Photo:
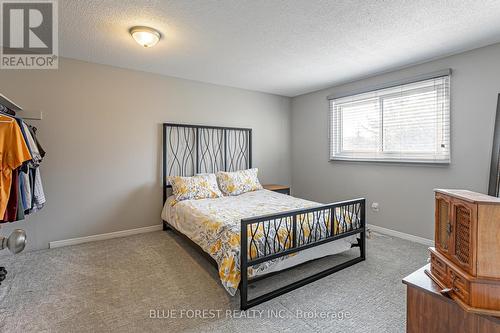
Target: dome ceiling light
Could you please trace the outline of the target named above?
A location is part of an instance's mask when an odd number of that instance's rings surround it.
[[[133,26],[129,31],[131,35],[138,44],[146,48],[152,47],[156,45],[159,41],[161,37],[160,32],[155,29],[149,27],[143,26]]]

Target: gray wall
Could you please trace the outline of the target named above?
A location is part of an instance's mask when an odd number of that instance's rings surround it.
[[[368,205],[375,201],[380,203],[380,211],[376,213],[368,210],[367,219],[368,223],[426,238],[433,239],[434,228],[433,223],[433,188],[463,188],[487,193],[489,170],[497,97],[500,90],[500,43],[461,54],[320,91],[292,98],[292,182],[294,194],[303,197],[323,202],[329,202],[357,197],[366,197]],[[427,73],[451,67],[453,71],[451,82],[451,126],[452,164],[446,167],[396,164],[381,164],[361,162],[328,162],[327,118],[328,104],[326,96],[334,92],[348,92],[356,89]]]
[[[27,229],[31,248],[46,248],[49,241],[85,236],[160,224],[161,206],[161,122],[175,122],[247,127],[253,128],[253,149],[254,165],[260,168],[260,179],[264,182],[290,183],[290,99],[285,97],[207,84],[72,60],[62,59],[59,70],[40,70],[0,71],[0,92],[12,99],[27,109],[44,111],[43,121],[32,121],[39,129],[39,137],[47,153],[41,169],[48,203],[45,208],[25,221],[2,226],[1,234],[7,234],[10,229],[18,227]]]
[[[290,102],[289,98],[156,75],[66,59],[62,59],[58,70],[0,71],[0,91],[26,108],[44,111],[44,121],[31,121],[40,129],[39,135],[48,153],[41,169],[48,201],[46,208],[25,221],[2,226],[1,235],[16,227],[26,228],[32,248],[46,248],[49,241],[85,236],[158,224],[161,207],[161,123],[165,121],[249,127],[254,129],[254,164],[260,168],[262,182],[292,183],[294,195],[322,202],[329,202],[363,196],[382,205],[379,213],[368,211],[368,223],[427,238],[433,238],[433,187],[463,188],[487,192],[488,177],[497,95],[500,91],[500,44],[297,97]],[[328,162],[327,121],[327,95],[413,76],[452,67],[452,164],[446,167],[392,164]]]

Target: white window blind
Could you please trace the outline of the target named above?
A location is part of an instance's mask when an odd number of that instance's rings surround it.
[[[438,77],[348,96],[330,99],[330,160],[338,160],[385,161],[427,163],[450,163],[450,75]]]

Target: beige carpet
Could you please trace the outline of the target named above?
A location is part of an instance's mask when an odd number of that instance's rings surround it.
[[[171,232],[158,231],[151,233],[69,247],[25,253],[15,256],[1,256],[0,262],[10,272],[0,287],[0,332],[7,332],[156,332],[405,332],[405,288],[401,282],[402,278],[426,263],[427,253],[425,246],[395,238],[376,234],[367,243],[367,261],[363,262],[254,308],[243,316],[238,310],[239,298],[230,297],[220,284],[216,271],[203,257],[186,245],[182,239]],[[354,253],[321,260],[260,282],[251,291],[257,293],[301,276],[305,273],[345,259]],[[150,318],[152,311],[164,318]]]

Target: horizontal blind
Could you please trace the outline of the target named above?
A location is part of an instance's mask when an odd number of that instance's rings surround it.
[[[441,163],[449,163],[450,159],[450,76],[446,75],[434,78],[334,99],[330,100],[330,159],[408,162]]]

